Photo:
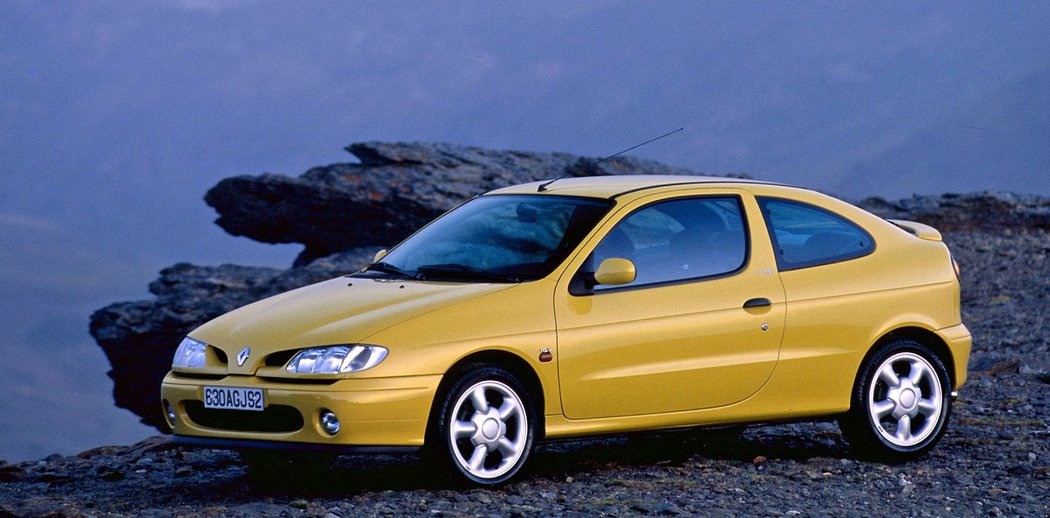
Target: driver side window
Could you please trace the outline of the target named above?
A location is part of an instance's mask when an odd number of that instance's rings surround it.
[[[668,283],[722,275],[736,271],[744,265],[747,255],[747,237],[739,199],[735,197],[705,197],[682,199],[655,203],[639,209],[622,220],[603,238],[589,258],[588,267],[592,271],[604,260],[610,258],[622,258],[630,260],[635,266],[638,275],[632,283],[618,286],[595,286],[595,292],[632,286]]]

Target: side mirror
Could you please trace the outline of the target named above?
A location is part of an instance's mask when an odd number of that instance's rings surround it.
[[[594,274],[594,279],[597,284],[611,286],[627,284],[634,281],[636,277],[636,269],[634,265],[630,260],[621,258],[610,258],[603,260]]]
[[[377,251],[373,259],[373,263],[375,263],[380,261],[387,255],[388,251],[387,249],[382,249],[378,251]]]

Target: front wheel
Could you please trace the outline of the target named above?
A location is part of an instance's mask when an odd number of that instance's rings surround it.
[[[892,461],[905,460],[920,456],[932,448],[944,433],[951,412],[950,379],[942,361],[929,348],[915,341],[902,339],[891,342],[879,349],[862,367],[854,388],[850,412],[840,420],[840,426],[847,440],[855,450],[863,456]]]
[[[535,411],[530,397],[524,386],[513,373],[497,366],[479,365],[471,368],[455,381],[446,394],[437,414],[436,429],[430,439],[442,450],[439,456],[457,472],[471,482],[482,485],[495,485],[507,481],[519,471],[532,451],[536,424]]]

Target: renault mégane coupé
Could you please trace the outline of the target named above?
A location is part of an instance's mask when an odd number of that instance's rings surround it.
[[[923,454],[941,438],[949,419],[954,392],[965,382],[971,337],[961,320],[958,267],[937,230],[916,222],[884,220],[843,201],[805,189],[747,180],[676,176],[605,176],[537,182],[499,189],[470,199],[426,226],[357,273],[287,292],[240,308],[197,328],[180,344],[162,388],[163,411],[179,443],[253,451],[313,450],[334,453],[426,448],[466,481],[484,485],[503,483],[521,470],[539,440],[634,431],[837,417],[847,440],[858,453],[894,461]]]

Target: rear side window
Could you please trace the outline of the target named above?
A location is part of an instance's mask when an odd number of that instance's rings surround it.
[[[738,271],[746,263],[748,240],[739,199],[735,197],[700,197],[658,202],[642,208],[624,218],[607,234],[595,249],[584,268],[591,272],[605,259],[615,257],[629,259],[634,263],[637,273],[636,280],[626,286],[656,285],[723,275]],[[596,286],[595,292],[619,289],[625,286]]]
[[[783,199],[759,197],[758,200],[775,249],[778,268],[783,271],[839,262],[867,255],[874,250],[874,242],[870,234],[854,223],[834,213],[812,205]]]

